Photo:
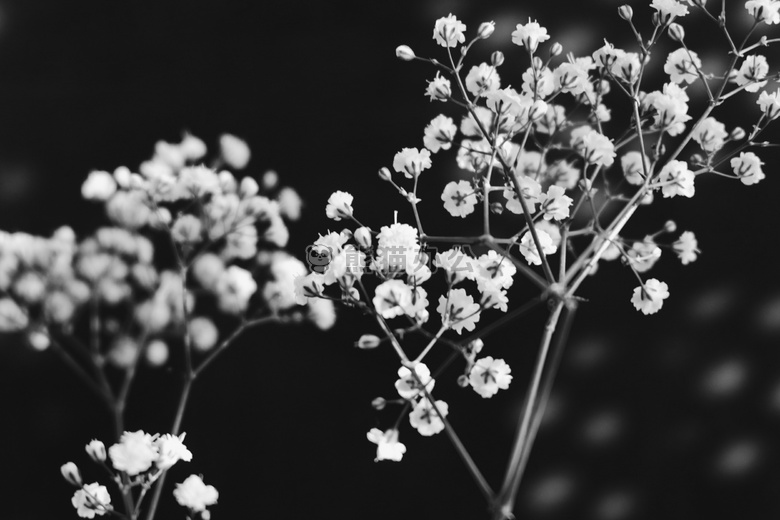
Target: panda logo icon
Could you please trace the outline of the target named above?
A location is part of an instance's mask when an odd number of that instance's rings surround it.
[[[306,248],[306,256],[307,262],[313,272],[323,274],[327,268],[332,259],[332,251],[330,247],[322,245],[311,245]]]

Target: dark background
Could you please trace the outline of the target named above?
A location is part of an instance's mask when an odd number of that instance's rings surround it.
[[[420,55],[443,56],[430,37],[435,19],[454,12],[473,32],[481,21],[496,20],[496,35],[473,51],[481,60],[497,47],[505,51],[504,84],[515,83],[527,64],[508,36],[517,24],[536,17],[567,50],[589,55],[603,39],[628,44],[630,34],[611,1],[552,1],[535,4],[503,1],[285,2],[222,1],[0,0],[0,228],[44,234],[67,222],[82,236],[105,222],[100,208],[80,200],[79,184],[90,170],[137,165],[151,155],[156,139],[177,140],[186,129],[213,146],[222,131],[239,135],[252,146],[251,174],[274,168],[307,202],[302,220],[292,226],[291,250],[302,258],[305,246],[328,228],[323,209],[329,193],[340,188],[354,193],[357,215],[375,228],[390,222],[395,208],[408,220],[408,209],[375,176],[403,146],[420,146],[423,126],[441,111],[457,112],[428,102],[422,93],[434,70],[422,64],[396,61],[394,47],[405,42]],[[626,233],[639,238],[673,217],[681,230],[695,230],[703,253],[697,263],[683,267],[668,253],[651,275],[669,283],[671,296],[659,314],[645,318],[628,303],[635,281],[628,270],[609,264],[582,288],[589,302],[582,306],[518,502],[518,517],[619,520],[625,518],[776,518],[780,512],[778,435],[780,431],[780,289],[776,272],[778,236],[776,151],[762,150],[767,180],[750,187],[718,178],[698,178],[695,199],[667,201],[642,212]],[[373,325],[344,309],[334,331],[274,328],[246,336],[197,383],[184,425],[194,462],[174,467],[169,484],[199,472],[221,492],[212,518],[485,518],[483,500],[444,435],[424,440],[404,421],[400,437],[409,449],[402,463],[373,464],[374,448],[364,437],[367,429],[392,425],[395,409],[377,413],[368,404],[377,395],[392,397],[396,364],[390,351],[359,352],[351,343]],[[111,425],[98,403],[50,352],[38,353],[8,338],[0,340],[0,404],[2,408],[0,490],[3,519],[77,518],[57,468],[70,459],[80,464],[89,482],[103,476],[88,464],[82,447],[92,438],[110,439]],[[438,394],[450,403],[450,418],[492,484],[498,486],[538,336],[538,314],[514,329],[488,337],[485,353],[509,360],[516,378],[511,389],[488,401],[454,384],[460,367],[452,368],[437,384]],[[128,429],[165,432],[170,426],[178,380],[172,372],[143,370],[128,410]],[[448,173],[434,168],[424,211],[431,233],[448,231],[451,222],[436,200]],[[712,26],[701,15],[686,21],[689,37],[700,30],[706,39],[696,49],[704,57],[722,54]],[[746,124],[755,120],[754,95],[744,94],[717,117]],[[184,518],[167,489],[159,518]],[[631,2],[643,26],[651,13],[645,2]],[[747,19],[741,2],[730,2],[743,26]]]

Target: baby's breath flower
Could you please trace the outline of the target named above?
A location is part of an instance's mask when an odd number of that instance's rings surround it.
[[[544,213],[544,219],[549,220],[553,219],[557,220],[561,220],[569,217],[570,207],[574,200],[565,195],[565,189],[557,185],[553,185],[548,188],[547,193],[540,196],[540,201],[541,209]]]
[[[767,91],[762,91],[757,101],[757,103],[766,117],[772,120],[780,116],[780,88],[776,92],[770,93]]]
[[[442,201],[444,201],[444,208],[454,217],[460,217],[464,218],[473,212],[478,200],[475,194],[474,188],[468,181],[460,181],[456,182],[452,181],[446,185],[441,196]]]
[[[416,148],[403,148],[401,151],[395,154],[393,162],[393,167],[396,172],[403,173],[408,178],[416,178],[422,171],[431,167],[430,151],[426,149],[419,150]]]
[[[613,144],[609,138],[601,134],[595,130],[590,130],[582,136],[581,140],[577,147],[577,150],[587,163],[601,165],[607,167],[612,165],[616,154]]]
[[[399,378],[394,385],[400,396],[404,399],[410,400],[415,398],[423,392],[423,388],[432,391],[435,385],[435,380],[431,377],[431,373],[428,367],[423,363],[417,363],[414,367],[414,372],[417,376],[416,379],[409,368],[403,366],[398,369],[398,374]]]
[[[398,58],[404,61],[412,61],[416,57],[414,52],[409,46],[405,45],[401,45],[396,48],[395,54]]]
[[[205,485],[201,477],[196,475],[190,475],[184,482],[176,484],[176,488],[173,493],[175,498],[179,504],[195,512],[204,512],[208,506],[216,504],[219,496],[218,492],[212,485]]]
[[[688,14],[688,9],[686,5],[676,0],[653,0],[651,5],[658,13],[661,23],[665,25],[675,18]]]
[[[542,195],[542,189],[540,183],[528,176],[522,175],[517,177],[523,196],[526,201],[530,213],[535,213],[537,204],[539,203]],[[503,190],[504,197],[507,198],[506,209],[516,214],[523,214],[523,208],[517,196],[516,191],[512,188],[508,187]]]
[[[213,348],[217,343],[219,336],[218,330],[212,320],[206,317],[199,316],[191,318],[188,324],[188,333],[192,342],[192,346],[198,351],[204,352]]]
[[[81,487],[83,483],[79,470],[75,463],[71,462],[62,465],[60,469],[63,477],[68,483],[72,485],[77,487]]]
[[[352,209],[353,196],[346,192],[340,191],[336,191],[329,197],[326,209],[326,216],[338,222],[344,218],[350,218],[353,214],[353,207]]]
[[[664,66],[664,71],[669,75],[672,82],[679,84],[686,82],[691,84],[699,78],[698,72],[701,68],[701,61],[695,52],[685,48],[679,48],[668,55],[667,59]]]
[[[190,462],[192,458],[192,454],[183,443],[186,433],[177,436],[167,434],[161,435],[154,443],[158,450],[159,457],[155,462],[156,466],[161,470],[167,470],[180,460]]]
[[[166,342],[159,339],[155,339],[147,344],[146,348],[144,350],[145,361],[152,367],[161,367],[167,362],[170,355],[170,350]]]
[[[765,175],[760,167],[764,164],[754,152],[741,152],[739,156],[731,159],[730,163],[734,172],[740,179],[743,184],[748,185],[753,185],[764,179]]]
[[[100,463],[106,461],[106,449],[104,443],[98,440],[93,439],[85,447],[86,452],[93,461]]]
[[[501,84],[499,75],[494,66],[482,62],[479,66],[473,66],[466,77],[465,84],[466,88],[476,97],[483,96],[487,93],[495,91],[499,89]]]
[[[708,117],[696,127],[692,133],[692,138],[701,146],[702,150],[710,154],[719,150],[723,145],[728,135],[725,129],[725,125],[712,117]]]
[[[763,22],[769,25],[780,23],[780,1],[774,0],[749,0],[745,2],[745,9],[755,18],[757,22]]]
[[[635,308],[646,315],[653,314],[662,308],[663,302],[669,295],[667,284],[658,280],[653,278],[645,282],[643,286],[636,287],[632,296],[631,301]]]
[[[451,96],[451,84],[449,80],[441,76],[439,71],[431,82],[430,80],[426,89],[426,95],[430,96],[430,101],[438,100],[443,102],[448,100]]]
[[[562,92],[571,94],[576,96],[583,93],[589,81],[588,71],[575,63],[564,62],[557,67],[553,72],[554,83],[554,87]]]
[[[621,167],[627,182],[630,184],[638,186],[643,184],[646,170],[649,174],[651,164],[648,158],[639,151],[630,151],[621,157]]]
[[[103,171],[92,171],[82,185],[81,191],[84,198],[92,200],[105,201],[109,199],[117,190],[117,184],[114,178],[110,173]]]
[[[695,193],[694,180],[696,175],[687,168],[687,163],[683,161],[673,160],[666,164],[659,173],[658,179],[662,186],[661,188],[663,196],[667,198],[679,195],[691,198]]]
[[[446,17],[443,17],[437,20],[433,32],[433,37],[440,46],[447,47],[455,47],[460,43],[465,43],[465,36],[462,32],[466,30],[466,25],[460,22],[454,15],[450,14]]]
[[[439,304],[436,310],[439,312],[442,318],[442,324],[460,334],[464,328],[469,331],[473,331],[480,316],[480,305],[475,303],[471,295],[467,294],[465,290],[460,288],[456,289],[451,289],[446,297],[443,294],[439,299]]]
[[[542,261],[532,236],[530,232],[526,232],[523,236],[519,245],[519,249],[529,264],[534,265],[541,265]],[[557,247],[554,243],[550,235],[545,231],[537,227],[536,231],[542,250],[545,255],[549,255],[553,254],[557,251]]]
[[[405,445],[398,441],[399,431],[395,428],[387,430],[383,432],[377,428],[373,428],[367,433],[367,437],[370,442],[377,444],[377,454],[375,461],[387,460],[396,461],[401,461],[406,449]]]
[[[91,519],[96,516],[101,516],[111,511],[111,499],[106,487],[95,483],[85,485],[75,492],[71,500],[71,502],[79,517]]]
[[[494,33],[495,29],[495,22],[492,21],[488,22],[483,22],[478,28],[477,37],[481,39],[486,39],[490,37]]]
[[[697,253],[701,252],[697,248],[698,245],[697,240],[693,232],[686,231],[681,234],[678,240],[672,244],[673,249],[677,254],[683,265],[689,264],[697,259]]]
[[[547,41],[550,37],[547,33],[546,28],[542,27],[535,21],[532,22],[529,17],[529,22],[526,24],[517,24],[516,29],[512,34],[512,42],[517,45],[526,47],[529,53],[533,53],[538,49],[538,44]]]
[[[221,156],[225,163],[238,170],[245,168],[251,157],[251,152],[246,142],[236,136],[229,134],[224,134],[220,136],[219,141]]]
[[[507,389],[512,380],[511,369],[507,363],[502,359],[493,359],[490,355],[476,361],[469,373],[469,383],[475,391],[484,398],[489,398],[496,394],[499,389]]]
[[[149,469],[158,457],[158,449],[155,445],[151,435],[139,430],[135,432],[124,432],[120,438],[119,443],[113,445],[109,448],[108,453],[114,468],[118,470],[126,473],[130,476],[135,476]]]
[[[457,127],[451,118],[441,114],[433,119],[425,128],[423,140],[425,147],[433,153],[437,153],[440,150],[450,150],[457,131]]]
[[[743,62],[735,79],[736,83],[741,87],[744,86],[745,90],[749,92],[756,92],[761,88],[765,86],[767,82],[765,79],[769,71],[769,66],[766,57],[759,55],[748,55]]]
[[[227,313],[238,314],[246,310],[250,298],[257,291],[257,285],[250,273],[244,269],[235,265],[232,265],[222,272],[216,283],[215,288],[220,309]]]
[[[448,414],[448,406],[446,402],[439,400],[435,400],[435,406],[426,398],[422,398],[414,407],[409,416],[411,425],[423,436],[431,436],[442,431],[445,426],[439,414],[440,412],[445,418]]]
[[[201,220],[194,215],[186,214],[180,217],[176,220],[171,228],[171,234],[174,240],[179,243],[192,244],[200,241],[201,237],[202,227]]]

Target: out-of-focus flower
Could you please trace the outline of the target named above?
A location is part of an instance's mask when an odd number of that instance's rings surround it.
[[[681,234],[678,240],[672,244],[673,249],[677,254],[683,265],[689,264],[697,259],[697,254],[700,252],[697,248],[698,245],[697,240],[693,232],[686,231]]]
[[[130,476],[134,476],[148,470],[158,458],[158,450],[151,435],[140,430],[135,432],[124,432],[120,438],[119,443],[113,445],[109,448],[108,453],[114,468],[118,470],[126,473]]]
[[[191,475],[181,483],[177,483],[173,495],[179,504],[195,512],[204,512],[208,506],[216,504],[218,499],[219,493],[213,486],[205,484],[200,476],[195,475]]]
[[[251,157],[251,152],[246,142],[235,136],[230,134],[223,134],[219,140],[221,155],[226,164],[238,170],[245,168]]]

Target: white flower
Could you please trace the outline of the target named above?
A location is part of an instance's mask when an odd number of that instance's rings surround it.
[[[445,426],[439,413],[445,418],[448,414],[448,406],[446,402],[439,400],[435,400],[435,408],[427,398],[422,398],[415,406],[409,416],[411,425],[423,436],[431,436],[442,431]]]
[[[616,58],[612,64],[610,70],[615,77],[629,84],[635,83],[639,78],[641,67],[640,59],[638,53],[624,53]]]
[[[564,62],[555,69],[553,73],[555,88],[560,90],[565,93],[569,93],[575,96],[581,94],[585,91],[586,85],[589,81],[588,71],[582,67],[575,63]]]
[[[516,177],[528,207],[529,212],[532,214],[536,212],[536,206],[540,201],[542,194],[542,188],[539,182],[528,176],[521,175]],[[514,187],[506,187],[502,193],[507,200],[506,209],[516,214],[523,214],[523,209]]]
[[[561,187],[567,190],[574,189],[577,185],[579,181],[581,173],[579,168],[575,167],[573,162],[569,162],[565,160],[559,160],[549,166],[544,175],[556,185]]]
[[[570,209],[573,199],[565,195],[565,189],[556,185],[551,185],[546,194],[541,195],[540,200],[541,209],[544,213],[544,219],[549,220],[553,219],[557,220],[561,220],[569,217]]]
[[[477,322],[480,317],[480,305],[474,302],[473,298],[463,289],[451,289],[446,297],[442,295],[439,299],[439,304],[436,310],[439,312],[442,318],[442,324],[461,335],[463,328],[469,331],[473,331]]]
[[[687,114],[688,108],[687,103],[689,99],[684,89],[672,82],[664,85],[663,92],[655,91],[647,94],[642,102],[643,110],[650,106],[657,111],[654,119],[655,128],[662,128],[672,136],[678,135],[685,130],[685,123],[692,118]]]
[[[509,288],[513,283],[513,278],[516,273],[516,268],[511,260],[493,250],[489,250],[486,254],[481,255],[477,260],[477,264],[479,268],[476,279],[479,283],[479,279],[489,279],[499,287],[503,289]]]
[[[436,253],[434,260],[434,265],[446,271],[451,285],[454,285],[465,279],[474,279],[477,269],[473,258],[463,253],[459,247],[455,247],[445,251]]]
[[[645,167],[649,174],[651,165],[649,159],[639,151],[630,151],[621,157],[621,167],[627,182],[633,185],[639,185],[643,184],[645,176]]]
[[[424,136],[423,140],[425,147],[433,153],[437,153],[440,150],[449,150],[451,146],[457,131],[457,127],[451,118],[440,114],[433,119],[426,127],[424,131]]]
[[[225,269],[224,261],[214,253],[206,252],[196,259],[192,267],[192,273],[196,280],[206,289],[215,292],[217,283]]]
[[[768,91],[762,91],[756,103],[758,104],[765,116],[772,120],[780,116],[780,88],[775,92],[770,94]]]
[[[552,94],[555,89],[555,78],[552,71],[538,62],[539,58],[535,58],[534,66],[528,68],[522,75],[522,92],[531,98],[537,97],[543,99]],[[538,114],[539,117],[543,116],[546,111],[546,105],[544,111]]]
[[[219,336],[218,329],[212,320],[206,317],[193,317],[188,324],[188,332],[193,346],[197,351],[204,352],[213,348],[217,343]]]
[[[284,187],[278,193],[277,198],[279,210],[279,214],[290,221],[296,221],[300,219],[301,211],[303,206],[303,202],[296,190],[290,187]]]
[[[487,93],[498,90],[501,84],[499,75],[495,67],[484,62],[477,66],[473,66],[466,77],[465,84],[466,88],[476,97],[483,96]]]
[[[633,243],[631,248],[626,253],[631,264],[636,272],[641,273],[648,271],[652,268],[661,256],[662,251],[653,240],[651,236],[647,236],[643,241],[637,241]]]
[[[546,28],[542,27],[535,21],[532,22],[529,17],[529,22],[526,24],[517,24],[516,29],[512,34],[512,42],[519,46],[525,46],[531,54],[538,48],[538,44],[547,41],[550,37],[547,33]]]
[[[418,376],[415,378],[410,369],[403,366],[398,369],[398,374],[399,378],[394,385],[400,396],[404,399],[409,400],[424,394],[423,388],[429,391],[432,391],[436,381],[431,377],[431,373],[428,367],[423,363],[417,363],[414,367],[414,373]]]
[[[85,446],[85,450],[92,460],[96,462],[104,462],[106,459],[106,448],[103,442],[93,439],[89,444]]]
[[[253,278],[251,273],[235,265],[232,265],[222,272],[216,284],[215,289],[218,299],[218,304],[221,310],[225,312],[236,314],[243,312],[247,308],[249,300],[256,291],[257,285]]]
[[[75,492],[71,500],[73,507],[76,508],[78,516],[82,518],[94,518],[96,515],[101,516],[111,511],[111,499],[106,487],[95,483],[85,485]]]
[[[444,102],[451,96],[451,84],[449,80],[441,76],[439,71],[433,80],[428,82],[428,85],[426,89],[426,95],[430,96],[430,101],[438,100]]]
[[[124,432],[120,438],[120,442],[111,446],[108,451],[109,456],[115,469],[126,472],[129,476],[135,476],[149,469],[158,457],[158,452],[157,448],[154,444],[152,436],[139,430],[135,432]]]
[[[190,475],[184,482],[176,484],[176,488],[173,493],[175,498],[179,504],[195,512],[202,512],[209,506],[216,504],[219,496],[218,492],[213,486],[205,484],[200,476],[194,475]]]
[[[110,173],[103,171],[92,171],[82,185],[81,189],[82,195],[85,199],[103,201],[107,200],[117,191],[117,183]]]
[[[271,309],[275,311],[288,309],[296,305],[295,279],[306,274],[307,270],[306,266],[301,261],[285,252],[277,252],[272,254],[270,269],[273,278],[265,284],[263,291],[263,298]]]
[[[702,150],[708,153],[714,153],[722,147],[728,134],[725,129],[725,125],[712,117],[708,117],[696,127],[692,133],[692,138],[701,146]]]
[[[677,254],[683,265],[689,264],[697,259],[697,253],[701,252],[697,248],[697,240],[693,232],[685,231],[681,235],[677,241],[672,244],[673,249]]]
[[[615,153],[614,145],[609,138],[601,134],[595,130],[590,130],[582,136],[576,148],[579,154],[589,163],[602,165],[608,167],[612,165],[614,161]]]
[[[519,249],[529,264],[534,265],[541,265],[542,261],[537,249],[530,231],[528,231],[522,237]],[[538,228],[537,227],[536,231],[542,251],[545,255],[549,255],[553,254],[557,251],[557,247],[548,233]]]
[[[780,23],[780,1],[774,0],[749,0],[745,2],[745,9],[759,22],[763,22],[769,25]]]
[[[72,462],[68,462],[62,465],[60,469],[64,479],[69,483],[77,487],[81,487],[83,483],[81,477],[80,472],[76,464]]]
[[[370,442],[377,444],[377,454],[375,461],[387,460],[396,461],[401,461],[406,449],[405,445],[398,441],[399,433],[397,429],[393,428],[383,432],[377,428],[373,428],[367,433],[367,437]]]
[[[764,164],[754,152],[741,152],[739,156],[731,159],[730,163],[734,172],[740,179],[743,184],[748,185],[753,185],[764,179],[765,175],[760,167]]]
[[[671,81],[677,84],[685,82],[692,83],[699,78],[698,72],[701,68],[701,61],[695,52],[684,48],[680,48],[669,54],[664,66],[664,71],[670,75]]]
[[[329,330],[335,324],[336,318],[336,313],[333,301],[332,300],[320,298],[309,300],[307,317],[319,330]]]
[[[419,150],[416,148],[404,148],[394,156],[393,167],[396,172],[403,173],[408,178],[413,178],[419,175],[422,171],[431,167],[430,151],[426,149]]]
[[[250,159],[251,152],[246,142],[233,135],[227,134],[222,134],[219,141],[222,159],[231,167],[239,170],[245,168]]]
[[[321,295],[324,288],[324,275],[319,273],[310,273],[304,276],[299,276],[294,279],[294,284],[295,300],[298,305],[304,305],[311,302],[311,299]]]
[[[190,214],[184,214],[176,220],[171,228],[171,235],[175,242],[186,244],[192,244],[200,241],[201,237],[202,227],[201,220],[195,216]]]
[[[465,37],[463,33],[466,29],[466,26],[450,13],[447,17],[443,17],[437,20],[433,32],[433,37],[440,46],[447,47],[455,47],[460,43],[465,43]]]
[[[512,380],[511,369],[507,363],[502,359],[494,359],[488,356],[478,360],[472,367],[469,374],[469,383],[475,391],[484,398],[489,398],[496,394],[499,389],[507,390]]]
[[[690,198],[695,194],[694,180],[696,175],[687,168],[687,163],[683,161],[673,160],[666,164],[659,173],[658,180],[662,187],[662,193],[665,198],[681,195]]]
[[[600,48],[593,52],[592,58],[596,65],[601,69],[610,69],[615,61],[620,57],[626,55],[625,51],[619,49],[615,49],[613,45],[605,40],[605,44]]]
[[[411,303],[412,297],[412,288],[401,280],[388,280],[376,287],[373,301],[374,307],[384,319],[390,319],[405,314],[405,309]]]
[[[635,308],[646,315],[653,314],[662,308],[664,299],[668,298],[669,294],[667,284],[656,279],[650,279],[645,282],[644,286],[635,287],[631,301]]]
[[[662,24],[667,24],[676,17],[683,16],[689,13],[686,5],[675,0],[653,0],[651,7],[657,10]]]
[[[447,184],[444,189],[441,198],[444,203],[444,208],[454,217],[460,217],[464,218],[468,215],[474,212],[474,208],[478,201],[476,196],[474,187],[467,181],[460,181],[456,182],[452,181]]]
[[[338,221],[342,220],[342,218],[350,218],[353,214],[353,207],[352,209],[353,196],[346,192],[340,191],[336,191],[329,197],[327,206],[326,207],[326,216],[331,219]]]
[[[165,434],[159,437],[154,443],[157,448],[159,453],[159,457],[156,462],[156,466],[161,470],[167,470],[180,460],[187,462],[192,461],[192,454],[183,443],[186,433],[176,436],[169,434]]]
[[[746,91],[751,92],[756,92],[761,88],[766,85],[767,81],[765,79],[769,71],[769,66],[765,57],[761,55],[749,55],[744,60],[737,74],[735,81],[740,87],[744,86]]]

